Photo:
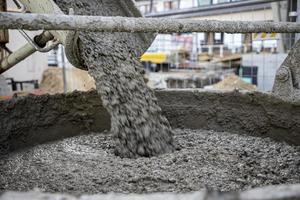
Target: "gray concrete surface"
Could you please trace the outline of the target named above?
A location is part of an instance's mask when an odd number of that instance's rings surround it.
[[[32,96],[24,98],[20,97],[9,101],[0,101],[0,113],[1,118],[0,123],[0,152],[4,153],[8,151],[24,147],[49,141],[72,136],[77,135],[85,131],[102,131],[108,129],[110,122],[110,117],[99,101],[99,97],[94,91],[87,96],[82,93],[76,92],[75,93],[64,95],[56,95],[52,96],[48,95],[38,97]]]
[[[261,93],[217,92],[197,90],[171,90],[169,91],[156,91],[160,106],[174,128],[182,128],[176,130],[175,141],[179,143],[179,148],[176,152],[149,159],[145,158],[135,160],[118,158],[113,154],[114,144],[109,133],[101,131],[110,129],[110,117],[102,106],[96,91],[86,93],[78,92],[65,95],[20,97],[7,101],[0,101],[0,129],[2,153],[1,160],[0,187],[2,191],[14,190],[19,191],[27,191],[38,188],[46,192],[56,192],[78,194],[92,194],[102,192],[152,192],[173,191],[180,192],[197,191],[205,187],[226,191],[241,190],[273,184],[299,183],[299,129],[299,113],[300,103],[284,101],[268,94]],[[198,129],[194,131],[183,128]],[[208,129],[212,131],[199,130]]]
[[[269,137],[279,141],[284,141],[290,144],[300,145],[300,102],[287,102],[266,93],[219,92],[196,90],[171,90],[169,91],[156,91],[156,95],[163,112],[173,128],[206,129],[206,130],[225,131],[236,134],[242,134],[263,137]],[[77,135],[88,132],[100,132],[110,129],[110,117],[99,100],[100,98],[96,92],[76,92],[65,95],[61,94],[52,96],[47,95],[43,96],[33,96],[16,98],[9,101],[0,101],[0,144],[2,153],[32,145]]]
[[[55,192],[79,195],[84,193],[89,194],[108,193],[112,192],[123,193],[180,192],[187,192],[198,191],[204,188],[220,191],[240,191],[263,186],[283,184],[298,184],[300,179],[300,146],[294,146],[281,142],[276,142],[268,138],[262,138],[221,132],[201,130],[174,129],[174,140],[179,148],[174,152],[148,158],[143,156],[135,159],[122,158],[114,154],[116,143],[112,134],[108,132],[78,136],[31,147],[0,156],[0,191],[29,191],[36,188],[46,192]]]

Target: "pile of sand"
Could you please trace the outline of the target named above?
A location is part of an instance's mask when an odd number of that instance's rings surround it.
[[[227,76],[224,80],[220,82],[209,87],[209,89],[224,90],[241,90],[256,91],[257,89],[258,88],[254,85],[247,83],[241,79],[241,78],[237,76],[232,74],[232,75]]]
[[[66,69],[67,88],[67,92],[71,92],[75,90],[82,91],[87,91],[95,88],[95,83],[92,77],[90,77],[87,71],[84,71],[76,68]],[[40,86],[41,89],[45,92],[51,94],[59,93],[63,93],[64,91],[62,68],[48,68],[48,69],[44,71],[42,80]]]

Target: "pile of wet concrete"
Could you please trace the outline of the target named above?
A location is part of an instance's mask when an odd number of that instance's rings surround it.
[[[175,131],[175,141],[179,144],[177,149],[174,153],[166,154],[151,158],[126,159],[116,156],[113,152],[115,144],[110,133],[110,117],[103,107],[96,92],[82,93],[77,92],[65,95],[22,97],[0,102],[0,114],[1,118],[0,129],[1,136],[0,191],[29,191],[36,188],[45,192],[55,192],[77,194],[89,194],[113,192],[138,193],[161,192],[183,192],[198,191],[204,188],[225,191],[246,190],[250,188],[270,185],[287,184],[298,184],[300,179],[300,103],[283,101],[271,95],[262,93],[220,92],[211,92],[195,90],[173,90],[156,92],[163,114],[167,117]]]
[[[83,193],[91,194],[115,192],[120,193],[180,192],[187,192],[198,191],[204,188],[208,188],[220,191],[228,191],[245,190],[255,187],[283,184],[297,184],[300,179],[300,148],[283,143],[275,142],[268,138],[261,139],[257,137],[236,135],[225,132],[198,130],[176,129],[175,139],[179,144],[181,148],[174,152],[150,158],[124,159],[114,155],[114,141],[109,133],[96,133],[88,135],[79,136],[24,149],[1,157],[0,164],[2,170],[0,185],[1,190],[28,191],[37,188],[41,191],[67,193],[79,195]]]

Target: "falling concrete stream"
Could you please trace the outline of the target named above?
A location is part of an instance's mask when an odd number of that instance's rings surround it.
[[[168,121],[163,115],[156,98],[153,92],[146,85],[143,78],[143,67],[126,42],[122,42],[122,38],[126,37],[127,34],[119,34],[120,39],[116,39],[115,35],[100,33],[86,33],[81,38],[82,43],[81,47],[82,57],[89,70],[90,75],[96,80],[97,91],[101,96],[104,107],[107,109],[111,116],[111,130],[115,137],[116,144],[116,154],[122,157],[155,156],[164,153],[171,153],[174,149],[173,134]]]
[[[151,33],[149,38],[141,34],[127,33],[99,33],[81,32],[79,35],[79,53],[85,69],[87,69],[96,82],[96,88],[101,97],[104,106],[111,116],[111,130],[115,138],[116,146],[115,153],[120,156],[134,158],[141,156],[149,157],[174,151],[175,147],[173,139],[173,134],[168,121],[162,114],[156,98],[153,92],[146,85],[143,78],[143,67],[139,60],[139,58],[149,46],[154,38]],[[83,15],[106,16],[142,16],[131,1],[126,2],[113,0],[94,1],[86,0],[77,1],[65,0],[56,0],[55,3],[67,14],[70,8],[73,8],[74,14]]]
[[[140,56],[137,49],[144,45],[138,40],[139,35],[131,33],[94,33],[84,32],[80,34],[80,53],[85,66],[89,71],[90,75],[95,79],[97,91],[101,96],[103,104],[111,116],[111,130],[115,138],[116,146],[115,153],[120,156],[134,158],[141,156],[149,157],[171,152],[175,149],[173,138],[173,134],[168,121],[162,114],[156,98],[153,92],[146,85],[143,78],[143,67],[138,58]],[[90,1],[81,1],[75,4],[65,0],[63,1],[57,1],[58,5],[63,8],[74,8],[76,13],[94,15],[124,15],[122,8],[118,7],[123,3],[116,1],[105,1],[101,3]]]

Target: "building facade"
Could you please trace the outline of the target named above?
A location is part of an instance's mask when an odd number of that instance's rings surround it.
[[[213,55],[214,58],[222,58],[237,54],[241,55],[241,66],[255,67],[257,72],[255,79],[248,81],[257,85],[262,90],[266,91],[271,90],[275,75],[277,69],[285,58],[288,51],[293,45],[295,41],[295,34],[289,34],[266,33],[252,34],[237,34],[215,33],[188,33],[184,34],[159,34],[149,49],[148,52],[162,52],[178,58],[175,54],[185,52],[186,56],[185,66],[192,68],[199,65],[199,55],[204,54]],[[297,12],[297,0],[201,0],[141,0],[136,3],[146,17],[186,18],[196,20],[222,20],[237,21],[241,20],[246,21],[271,21],[275,22],[286,21],[296,22],[295,10]],[[173,65],[178,66],[179,61],[173,59]],[[269,63],[270,59],[266,58],[268,56],[272,57],[272,63]],[[242,73],[240,68],[236,73]]]

